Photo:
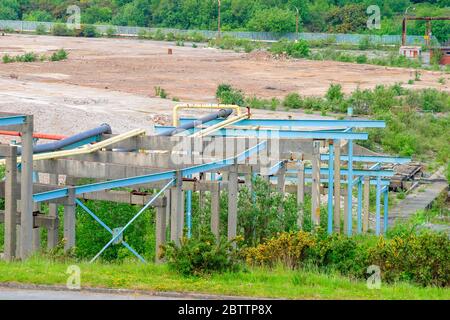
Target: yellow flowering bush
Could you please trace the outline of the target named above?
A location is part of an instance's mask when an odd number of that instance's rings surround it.
[[[262,244],[249,248],[243,249],[242,253],[248,265],[265,265],[272,266],[277,263],[281,263],[291,268],[297,268],[300,264],[305,255],[306,250],[314,246],[315,242],[314,235],[302,231],[298,232],[287,232],[281,233],[278,237],[274,237]]]

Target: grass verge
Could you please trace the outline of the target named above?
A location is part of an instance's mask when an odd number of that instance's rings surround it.
[[[218,274],[207,277],[184,277],[169,269],[167,265],[143,264],[130,262],[119,264],[107,264],[97,263],[93,264],[70,262],[56,262],[40,257],[35,257],[26,262],[0,263],[0,284],[9,282],[48,285],[65,285],[68,277],[66,273],[67,267],[72,264],[77,264],[81,269],[81,287],[112,288],[139,290],[191,292],[211,294],[294,299],[446,299],[450,299],[450,290],[446,288],[440,288],[430,287],[424,288],[405,283],[398,283],[394,285],[384,285],[378,290],[369,290],[363,281],[354,281],[336,274],[326,274],[315,271],[299,271],[287,270],[281,267],[270,270],[262,268],[252,268],[245,272]]]

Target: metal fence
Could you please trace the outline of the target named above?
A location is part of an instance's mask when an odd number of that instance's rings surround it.
[[[222,35],[241,39],[245,39],[259,41],[277,41],[284,38],[291,40],[298,39],[304,39],[310,41],[327,41],[339,44],[358,44],[367,39],[373,44],[392,45],[397,45],[401,43],[401,35],[380,35],[348,34],[312,33],[307,33],[303,32],[298,34],[294,33],[249,32],[225,31]],[[172,33],[175,35],[188,34],[198,34],[205,38],[209,39],[217,37],[217,31],[203,30],[186,30],[162,28],[150,28],[123,26],[99,25],[95,25],[96,29],[102,34],[106,34],[109,29],[114,30],[114,34],[125,36],[135,37],[144,31],[151,32],[155,32],[159,29],[163,34]],[[0,20],[0,30],[13,30],[19,32],[35,32],[39,24],[50,31],[55,23],[49,22],[20,21],[12,20]],[[407,44],[414,44],[421,45],[425,44],[425,39],[421,36],[412,36],[407,36]],[[433,37],[433,43],[438,44],[437,38]]]

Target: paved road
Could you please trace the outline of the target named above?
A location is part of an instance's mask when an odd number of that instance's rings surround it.
[[[0,300],[170,300],[181,299],[177,297],[177,298],[163,296],[153,295],[129,294],[122,294],[102,293],[82,291],[64,291],[54,290],[32,289],[26,289],[4,288],[0,288]]]

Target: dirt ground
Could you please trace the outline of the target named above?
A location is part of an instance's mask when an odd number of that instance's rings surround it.
[[[379,84],[405,83],[414,77],[413,70],[334,62],[274,60],[261,53],[246,54],[207,48],[179,47],[167,42],[142,41],[135,39],[95,39],[24,35],[7,35],[0,38],[0,56],[7,54],[14,55],[30,52],[49,55],[62,47],[70,53],[68,61],[0,64],[0,112],[11,112],[34,113],[37,119],[35,127],[38,131],[70,134],[107,121],[120,132],[138,127],[150,128],[153,120],[159,123],[168,123],[172,107],[175,103],[170,99],[175,97],[184,102],[215,102],[215,91],[219,83],[229,83],[242,90],[248,95],[256,95],[260,97],[282,97],[291,92],[297,92],[303,95],[323,95],[331,83],[340,83],[347,93],[358,87],[369,88]],[[422,81],[415,83],[414,88],[435,87],[450,92],[450,86],[437,83],[442,73],[422,71]],[[155,98],[155,86],[163,88],[169,93],[169,99]],[[256,115],[266,117],[270,115],[269,111],[254,110]],[[276,116],[283,118],[292,113],[277,112]],[[173,52],[172,56],[168,54],[169,47]],[[306,117],[303,113],[294,117]]]

